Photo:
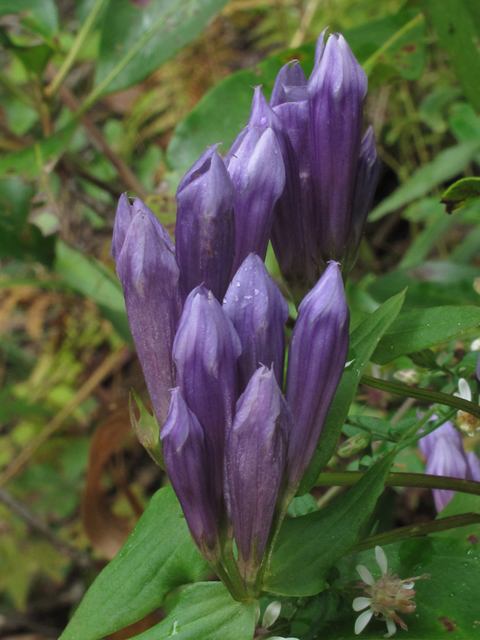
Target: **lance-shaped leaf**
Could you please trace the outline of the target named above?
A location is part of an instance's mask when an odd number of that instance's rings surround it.
[[[194,414],[188,407],[183,398],[179,388],[173,388],[169,414],[161,433],[164,460],[170,480],[180,503],[192,536],[202,554],[208,561],[213,561],[217,552],[218,524],[218,506],[215,488],[215,465],[213,445]]]
[[[225,436],[227,430],[231,427],[236,399],[236,364],[241,351],[240,340],[229,318],[212,293],[201,286],[193,290],[187,299],[178,327],[173,347],[173,356],[177,369],[177,382],[189,407],[193,411],[208,435],[214,446],[217,478],[217,491],[221,494],[223,482],[222,478]]]
[[[244,393],[238,400],[235,420],[228,436],[226,448],[226,465],[229,514],[233,524],[233,533],[239,552],[239,567],[247,586],[254,581],[266,547],[275,506],[286,462],[288,432],[292,429],[292,418],[290,410],[277,384],[272,370],[262,366],[253,375]]]
[[[180,183],[176,194],[177,208],[177,216],[175,232],[175,243],[177,259],[180,270],[180,281],[182,294],[185,298],[196,286],[203,284],[221,301],[228,286],[235,249],[235,235],[234,206],[236,198],[236,191],[224,164],[217,151],[215,146],[208,149],[186,174]]]
[[[344,255],[351,222],[358,161],[362,138],[363,116],[363,102],[367,88],[367,78],[362,68],[356,60],[342,35],[331,35],[324,46],[322,35],[319,39],[316,64],[308,83],[311,164],[312,175],[316,176],[315,185],[315,197],[319,226],[317,239],[319,252],[324,262],[332,259],[341,261]]]
[[[295,486],[300,482],[302,475],[310,461],[321,433],[325,420],[344,368],[348,351],[349,337],[349,312],[340,271],[337,263],[331,262],[315,287],[302,301],[290,345],[287,374],[286,397],[294,418],[294,428],[290,436],[288,459],[288,470],[290,483]]]
[[[226,166],[237,191],[237,199],[235,205],[235,232],[236,236],[235,255],[232,270],[232,277],[250,252],[257,253],[264,261],[273,221],[273,207],[284,190],[285,180],[285,172],[282,154],[273,129],[269,127],[263,131],[254,126],[247,126],[238,136],[225,160]]]
[[[243,392],[253,374],[261,364],[272,366],[278,385],[282,388],[285,350],[285,325],[289,313],[287,304],[259,256],[252,253],[243,262],[228,289],[222,306],[231,320],[240,339],[242,352],[238,360],[239,378],[239,390]]]
[[[130,327],[158,424],[162,426],[167,416],[170,399],[169,389],[175,386],[175,375],[172,357],[173,338],[180,313],[181,305],[179,291],[179,271],[172,249],[165,240],[161,225],[150,210],[143,205],[131,220],[119,255],[120,239],[116,245],[117,265],[117,273],[122,284]]]
[[[306,286],[305,244],[303,224],[300,205],[301,194],[298,163],[294,149],[279,117],[265,99],[260,87],[256,87],[254,96],[249,124],[262,128],[271,127],[276,134],[284,162],[285,172],[285,187],[282,195],[275,206],[271,240],[282,274],[291,288],[305,290]]]

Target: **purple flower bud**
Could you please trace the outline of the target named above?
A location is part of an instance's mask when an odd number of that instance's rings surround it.
[[[353,202],[352,215],[348,236],[346,243],[346,252],[342,269],[344,273],[348,273],[354,265],[361,241],[364,228],[368,213],[370,210],[376,187],[378,181],[380,166],[380,161],[376,150],[375,139],[371,125],[367,130],[362,140],[359,156]]]
[[[306,257],[304,228],[301,209],[301,192],[298,161],[290,139],[283,127],[282,122],[279,117],[265,99],[259,87],[256,87],[254,96],[249,124],[261,128],[271,127],[276,135],[284,162],[285,172],[285,187],[282,195],[275,206],[271,240],[282,274],[291,288],[305,290],[307,286],[306,279]]]
[[[445,476],[461,479],[470,478],[476,472],[475,468],[471,469],[463,447],[462,438],[451,422],[447,421],[434,431],[419,440],[419,447],[423,454],[427,458],[426,473],[430,475]],[[453,498],[455,492],[449,490],[433,489],[433,495],[437,512],[441,511]],[[431,420],[435,420],[437,416],[432,416]]]
[[[200,286],[193,290],[187,298],[178,327],[173,346],[173,358],[177,368],[177,382],[189,407],[193,411],[208,435],[214,446],[218,480],[217,489],[221,493],[223,483],[222,476],[225,436],[232,423],[236,398],[236,362],[241,352],[240,340],[229,318],[211,292]]]
[[[290,345],[287,373],[286,397],[293,414],[295,427],[290,436],[288,457],[289,479],[292,486],[297,486],[312,457],[319,438],[329,409],[343,372],[348,352],[349,338],[349,311],[345,296],[341,274],[337,263],[331,262],[322,277],[312,291],[302,301]]]
[[[227,440],[226,451],[226,468],[229,497],[229,514],[233,524],[233,533],[239,552],[239,567],[246,584],[251,584],[261,563],[266,546],[276,502],[285,467],[288,434],[292,429],[292,416],[287,404],[276,382],[273,372],[262,366],[252,377],[244,393],[237,402],[235,419]]]
[[[124,220],[120,220],[117,226],[118,231],[115,252],[117,259],[117,273],[122,284],[130,327],[158,424],[163,425],[168,412],[170,397],[169,391],[175,384],[175,372],[171,354],[176,325],[180,316],[181,306],[179,291],[179,273],[171,241],[167,244],[165,236],[166,232],[151,211],[139,201],[135,201],[133,209],[139,209],[131,221],[123,241],[121,239]],[[120,217],[126,213],[123,202]]]
[[[316,64],[308,83],[310,115],[310,144],[312,175],[317,176],[315,183],[315,195],[319,226],[319,232],[317,238],[320,254],[324,262],[343,259],[353,214],[355,187],[362,138],[363,116],[363,102],[367,89],[367,79],[365,73],[356,60],[342,35],[331,35],[324,47],[320,36]]]
[[[274,131],[269,127],[263,132],[257,127],[247,126],[234,143],[225,161],[230,176],[237,190],[237,198],[235,206],[235,231],[236,237],[235,256],[232,269],[232,277],[250,252],[257,253],[264,261],[272,226],[274,205],[284,190],[285,180],[285,170],[279,145]]]
[[[253,374],[261,364],[272,366],[278,384],[281,388],[283,380],[285,345],[285,324],[289,315],[288,306],[259,256],[252,253],[246,258],[234,277],[223,302],[223,307],[233,324],[241,342],[242,352],[238,360],[239,376],[239,390],[243,392]]]
[[[301,95],[300,91],[304,90],[305,95],[302,99],[307,100],[306,89],[307,81],[304,72],[297,60],[293,62],[289,62],[282,67],[277,76],[272,93],[269,106],[273,107],[286,102],[293,102],[292,97],[297,100]],[[299,88],[299,92],[293,90]]]
[[[217,550],[218,526],[218,506],[215,489],[215,464],[213,447],[195,415],[188,407],[183,398],[179,388],[174,388],[172,392],[170,408],[166,422],[160,434],[162,443],[164,460],[169,477],[183,511],[192,536],[203,555],[210,561],[214,560]]]
[[[223,162],[217,152],[216,147],[210,147],[191,168],[181,181],[176,194],[177,208],[177,217],[175,233],[175,240],[177,260],[180,270],[180,284],[184,298],[197,286],[203,283],[218,299],[222,300],[228,286],[235,249],[235,233],[234,206],[236,198],[236,191]]]
[[[149,215],[156,227],[158,232],[170,250],[174,252],[173,243],[168,233],[158,220],[151,210],[139,199],[135,198],[132,205],[126,193],[124,193],[120,196],[117,208],[112,239],[111,256],[116,262],[122,250],[130,223],[137,213],[142,212]]]

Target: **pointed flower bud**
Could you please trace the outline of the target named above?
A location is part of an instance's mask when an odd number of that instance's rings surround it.
[[[214,446],[218,481],[217,488],[221,493],[225,435],[232,423],[236,398],[236,363],[241,351],[240,340],[229,318],[210,291],[201,286],[193,290],[187,299],[178,327],[173,346],[173,358],[177,368],[177,382],[189,407],[193,411],[208,435]]]
[[[274,107],[281,104],[292,101],[292,97],[298,100],[302,92],[304,94],[302,99],[307,100],[306,89],[307,81],[304,72],[297,60],[286,64],[281,68],[276,78],[270,101],[270,106]],[[300,91],[293,91],[293,89],[299,89]]]
[[[287,373],[286,397],[293,414],[295,427],[290,436],[288,459],[288,471],[290,484],[295,487],[299,482],[312,457],[319,438],[329,409],[343,372],[348,352],[349,338],[349,312],[340,271],[337,263],[331,262],[315,287],[302,301],[290,345]]]
[[[257,253],[264,261],[273,221],[273,207],[284,190],[285,180],[285,171],[280,148],[274,130],[269,127],[263,132],[255,126],[247,126],[237,138],[225,160],[226,167],[238,193],[235,205],[235,231],[236,237],[235,256],[232,269],[232,277],[250,252]]]
[[[272,366],[278,385],[282,388],[283,380],[285,345],[285,324],[289,315],[288,306],[259,256],[251,253],[238,270],[224,298],[223,307],[235,327],[242,346],[242,352],[238,360],[240,393],[244,391],[251,377],[261,364]]]
[[[315,198],[318,211],[319,231],[317,239],[320,253],[325,263],[329,260],[342,260],[345,253],[347,240],[353,215],[355,186],[362,138],[363,118],[363,102],[367,89],[367,76],[356,60],[342,35],[331,35],[318,56],[318,61],[308,83],[310,118],[310,147],[312,167],[312,175],[319,176],[315,182]]]
[[[285,466],[288,433],[292,428],[292,419],[290,410],[276,382],[273,371],[261,366],[253,375],[244,393],[237,402],[235,419],[227,440],[226,451],[227,489],[229,493],[229,514],[233,524],[233,533],[239,552],[239,568],[247,586],[253,584],[265,550],[279,490]]]
[[[261,128],[271,127],[277,136],[285,168],[285,188],[275,207],[271,239],[273,247],[283,275],[291,288],[297,288],[306,289],[306,260],[304,228],[301,209],[301,191],[299,175],[299,166],[295,151],[279,117],[265,99],[260,87],[256,87],[254,96],[249,124]]]
[[[120,196],[117,208],[112,238],[111,255],[116,262],[119,257],[124,244],[128,229],[133,218],[137,213],[141,212],[149,216],[156,228],[158,233],[162,238],[169,249],[174,252],[173,243],[167,231],[161,224],[153,213],[139,198],[135,198],[132,204],[130,202],[126,192]]]
[[[179,289],[179,270],[172,250],[171,241],[167,243],[165,237],[166,232],[151,211],[138,200],[139,207],[136,200],[133,206],[135,213],[128,227],[120,253],[121,233],[118,232],[115,253],[117,257],[117,274],[122,284],[130,327],[158,424],[163,425],[168,412],[170,397],[169,391],[175,384],[175,375],[172,357],[173,339],[181,308]],[[117,226],[117,231],[123,228],[123,219]],[[124,216],[125,208],[119,215]]]
[[[191,168],[181,181],[176,194],[177,208],[177,217],[175,233],[175,242],[177,259],[180,270],[180,283],[184,298],[197,286],[203,283],[218,299],[222,300],[228,286],[235,248],[235,235],[234,206],[236,198],[236,190],[215,147],[210,147]]]
[[[213,447],[195,415],[188,407],[183,398],[179,389],[175,387],[172,391],[170,410],[165,424],[161,432],[163,452],[167,472],[183,511],[192,536],[202,554],[208,561],[214,561],[217,551],[218,525],[218,508],[215,489],[215,465]]]

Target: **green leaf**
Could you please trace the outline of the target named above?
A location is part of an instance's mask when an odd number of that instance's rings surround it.
[[[324,588],[327,575],[334,563],[352,548],[359,538],[375,506],[377,499],[383,491],[384,483],[396,452],[393,451],[376,462],[347,493],[325,509],[300,517],[285,520],[278,536],[274,550],[269,574],[264,585],[265,589],[277,594],[296,596],[316,595]]]
[[[160,490],[154,495],[136,527],[118,554],[100,574],[90,588],[63,634],[60,640],[97,640],[140,619],[161,605],[168,594],[173,588],[193,582],[206,573],[207,565],[198,552],[191,538],[179,504],[170,486]]]
[[[480,554],[477,547],[470,542],[458,540],[449,536],[435,535],[388,545],[383,548],[387,556],[389,568],[402,579],[428,574],[429,578],[415,581],[415,601],[417,605],[414,615],[399,614],[409,627],[404,636],[410,640],[438,640],[443,637],[452,640],[472,640],[479,635],[477,599],[471,595],[480,592]],[[337,565],[341,575],[340,584],[359,580],[356,565],[361,564],[368,568],[376,580],[380,574],[373,549],[343,558]],[[354,622],[359,614],[354,612],[351,605],[353,597],[345,602],[344,607],[329,627],[328,640],[353,640],[359,638],[354,633]],[[382,637],[386,630],[385,623],[373,618],[360,637],[365,640]]]
[[[480,34],[480,27],[478,23],[478,3],[475,4],[466,0],[455,0],[454,11],[450,0],[420,0],[420,4],[428,21],[433,25],[439,37],[440,46],[446,50],[449,54],[450,61],[456,73],[458,79],[468,100],[476,110],[480,113],[480,86],[478,80],[480,76],[480,50],[479,46]]]
[[[138,640],[161,640],[174,636],[176,640],[205,640],[209,639],[228,640],[251,640],[253,636],[255,627],[255,608],[253,602],[241,603],[234,601],[224,586],[218,582],[208,582],[190,586],[182,592],[178,604],[166,619],[151,629],[135,637]]]
[[[450,213],[462,208],[475,201],[480,200],[480,178],[465,178],[456,182],[447,189],[442,195],[441,202],[445,204],[447,212]]]
[[[467,166],[480,150],[480,139],[475,139],[447,149],[439,153],[432,162],[419,168],[406,183],[402,185],[390,196],[381,202],[371,213],[369,217],[369,221],[375,221],[413,201],[429,193],[432,188],[453,178],[464,171]]]
[[[269,98],[278,72],[283,65],[293,59],[299,60],[307,76],[311,73],[314,64],[315,42],[311,42],[297,49],[291,49],[267,58],[252,69],[243,70],[233,74],[212,88],[177,126],[171,139],[167,151],[167,161],[174,170],[186,171],[209,146],[222,141],[226,148],[232,144],[235,138],[248,121],[253,94],[252,87],[261,85],[265,96]],[[396,15],[368,23],[344,32],[345,37],[360,63],[373,59],[375,55],[385,44],[389,43],[376,61],[385,66],[391,64],[405,78],[419,77],[424,63],[423,23],[407,30],[396,39],[395,35],[401,30],[419,13],[415,10],[401,11]]]
[[[94,258],[86,255],[58,240],[57,245],[57,253],[54,268],[57,273],[65,283],[81,294],[92,299],[98,306],[102,313],[112,324],[120,336],[126,341],[133,344],[128,322],[122,288],[118,278],[100,262]]]
[[[103,23],[99,58],[95,81],[96,86],[100,85],[111,73],[123,57],[143,40],[144,44],[137,53],[106,87],[106,93],[114,92],[130,87],[146,77],[160,66],[176,52],[199,35],[209,20],[224,7],[228,0],[155,0],[143,8],[135,5],[129,0],[113,0],[109,5]]]
[[[353,402],[359,381],[380,339],[390,326],[399,313],[404,301],[405,293],[401,292],[384,303],[355,329],[350,336],[350,349],[355,351],[355,360],[352,365],[345,370],[329,411],[322,433],[311,463],[304,476],[299,491],[300,495],[309,491],[314,486],[318,476],[333,454],[336,447],[351,404]]]
[[[6,155],[0,159],[0,177],[20,175],[26,178],[32,178],[41,174],[44,164],[58,156],[63,152],[69,143],[78,125],[78,122],[72,122],[48,138],[29,147]]]
[[[472,285],[475,278],[480,277],[480,269],[462,264],[455,264],[449,261],[428,261],[414,268],[404,269],[397,269],[386,275],[379,278],[368,286],[368,292],[375,300],[382,302],[394,294],[407,288],[404,310],[437,306],[471,303],[478,304],[479,298]]]
[[[472,306],[447,306],[411,311],[400,315],[381,339],[371,359],[376,364],[385,365],[394,360],[401,355],[405,355],[426,349],[461,335],[470,330],[480,326],[480,309]]]
[[[22,13],[22,22],[33,29],[47,36],[53,36],[58,30],[58,15],[56,6],[54,0],[0,0],[0,17],[10,14]]]

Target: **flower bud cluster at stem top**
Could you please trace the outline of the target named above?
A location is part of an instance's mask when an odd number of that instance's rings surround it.
[[[196,545],[238,599],[252,597],[259,592],[274,539],[287,508],[314,453],[348,356],[349,312],[342,281],[354,261],[377,179],[378,163],[371,129],[362,137],[362,108],[367,79],[341,35],[320,36],[314,70],[308,83],[298,63],[287,64],[279,73],[269,105],[258,87],[255,91],[250,120],[223,160],[214,146],[209,148],[189,170],[178,186],[175,245],[152,211],[138,199],[119,198],[111,250],[123,288],[130,326],[158,423],[166,468]],[[291,336],[284,394],[285,326],[289,314],[287,302],[263,265],[270,238],[283,276],[298,307],[298,317]]]

